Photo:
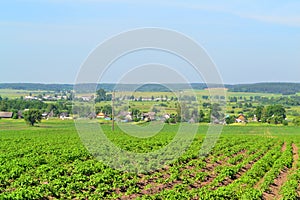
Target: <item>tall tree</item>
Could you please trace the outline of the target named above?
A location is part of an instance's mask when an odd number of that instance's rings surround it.
[[[257,106],[255,112],[254,113],[256,116],[258,121],[260,121],[261,120],[264,108],[264,106]]]
[[[100,89],[96,91],[96,95],[95,102],[99,102],[107,100],[106,99],[106,91],[104,89]]]
[[[204,122],[205,114],[202,109],[201,111],[200,109],[199,114],[199,122]]]
[[[112,106],[108,104],[106,105],[104,105],[103,109],[102,107],[102,112],[106,114],[107,115],[111,115],[112,113]]]
[[[34,126],[35,123],[37,123],[41,122],[42,116],[40,111],[35,109],[31,109],[29,110],[24,112],[24,119],[26,122],[28,124],[32,126]]]
[[[286,117],[286,113],[285,108],[281,105],[270,105],[263,109],[262,116],[262,122],[265,122],[277,124],[282,123]]]

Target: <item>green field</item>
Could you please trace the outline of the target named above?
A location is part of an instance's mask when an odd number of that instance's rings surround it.
[[[0,153],[1,170],[0,177],[0,199],[126,199],[130,198],[145,199],[283,199],[296,199],[300,197],[299,191],[300,175],[300,162],[298,158],[300,143],[300,128],[291,126],[259,125],[255,124],[224,126],[221,136],[212,152],[205,157],[199,157],[199,151],[208,127],[205,123],[200,125],[198,132],[189,149],[179,158],[161,169],[142,174],[123,172],[109,167],[93,158],[83,145],[76,131],[73,121],[45,120],[36,127],[28,127],[23,120],[14,120],[0,119]],[[175,125],[165,125],[161,132],[152,138],[146,139],[135,138],[124,133],[117,128],[115,132],[111,132],[111,125],[101,125],[108,138],[117,146],[132,152],[149,152],[161,148],[169,143],[176,134],[179,124]]]
[[[209,95],[209,90],[184,90],[184,91],[164,92],[141,92],[137,91],[127,92],[126,91],[122,92],[116,92],[116,96],[133,95],[137,98],[141,96],[144,97],[152,97],[150,96],[158,97],[167,95],[169,97],[173,97],[177,96],[178,97],[181,95],[196,95],[197,98],[200,99],[203,97],[201,96],[205,96]],[[264,93],[260,93],[240,92],[227,92],[226,90],[226,96],[229,97],[241,97],[239,96],[246,97],[254,96],[269,97],[278,97],[283,96],[280,94]],[[82,93],[77,96],[89,96],[94,95],[94,93]],[[108,94],[112,94],[110,93],[108,92]]]
[[[0,96],[10,98],[18,98],[22,96],[25,97],[25,96],[29,96],[30,92],[33,96],[37,96],[44,93],[53,93],[51,92],[38,90],[38,91],[21,90],[11,89],[0,89]]]

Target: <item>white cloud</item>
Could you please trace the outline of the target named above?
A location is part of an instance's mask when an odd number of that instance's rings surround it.
[[[153,1],[145,0],[144,1],[138,0],[48,0],[44,3],[71,4],[69,5],[76,4],[90,5],[97,4],[127,4],[141,6],[146,7],[149,5],[153,5],[157,6],[158,10],[166,8],[186,9],[196,11],[209,11],[215,13],[221,13],[228,14],[242,18],[255,20],[266,23],[270,23],[291,26],[300,27],[300,2],[292,0],[288,1],[280,1],[266,0],[262,1],[254,0],[247,0],[241,1],[237,0],[233,0],[229,2],[220,0],[210,1],[199,1],[191,0],[185,1],[175,0],[171,1],[163,0],[151,0]],[[36,0],[25,0],[28,2],[39,2]]]
[[[292,26],[300,27],[300,2],[296,1],[289,2],[287,1],[280,2],[268,1],[260,2],[262,1],[255,1],[245,1],[241,2],[237,1],[232,1],[231,3],[222,1],[212,1],[215,3],[206,2],[202,1],[201,3],[195,2],[189,2],[191,3],[174,1],[171,3],[167,3],[163,1],[158,5],[165,6],[176,7],[186,9],[205,11],[218,12],[225,13],[243,18],[256,20],[261,22]]]
[[[252,19],[263,22],[270,23],[278,24],[283,25],[293,26],[300,27],[300,16],[282,16],[276,15],[278,16],[270,15],[256,15],[246,14],[242,14],[241,17]]]

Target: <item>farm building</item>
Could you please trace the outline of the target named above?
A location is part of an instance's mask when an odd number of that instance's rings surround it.
[[[155,120],[155,117],[156,113],[154,112],[147,112],[149,113],[144,113],[143,116],[144,121],[151,121]]]
[[[23,117],[23,115],[21,110],[19,110],[17,114],[18,115],[18,119],[24,118]]]
[[[12,118],[13,114],[13,112],[0,112],[0,118]]]
[[[103,113],[101,112],[97,114],[97,118],[102,118],[102,119],[106,117],[107,116]]]
[[[132,117],[131,113],[129,113],[125,116],[125,120],[127,120],[127,122],[130,121],[132,121]]]
[[[83,96],[80,98],[84,101],[89,101],[94,97],[90,96]]]
[[[62,112],[59,116],[59,118],[63,120],[68,119],[72,119],[74,118],[70,117],[68,113],[64,112]]]
[[[54,116],[54,113],[52,109],[50,112],[44,112],[42,115],[43,118],[46,119],[47,119]]]
[[[166,120],[170,118],[170,114],[167,114],[163,115],[163,120]]]
[[[235,121],[238,123],[243,123],[247,121],[246,117],[242,114],[239,114],[238,119],[237,117]]]
[[[90,112],[92,113],[89,113],[87,117],[91,119],[95,119],[97,116],[95,112]]]

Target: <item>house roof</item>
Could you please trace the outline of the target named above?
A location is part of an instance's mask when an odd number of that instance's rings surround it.
[[[147,113],[143,113],[143,116],[153,116],[157,113],[153,112],[149,112]]]
[[[238,118],[235,119],[238,121],[242,121],[242,122],[246,121],[246,117],[242,114],[241,113],[238,117]]]
[[[245,116],[241,114],[241,115],[238,116],[239,119],[245,119]]]
[[[13,114],[13,112],[0,112],[0,118],[11,118]]]

